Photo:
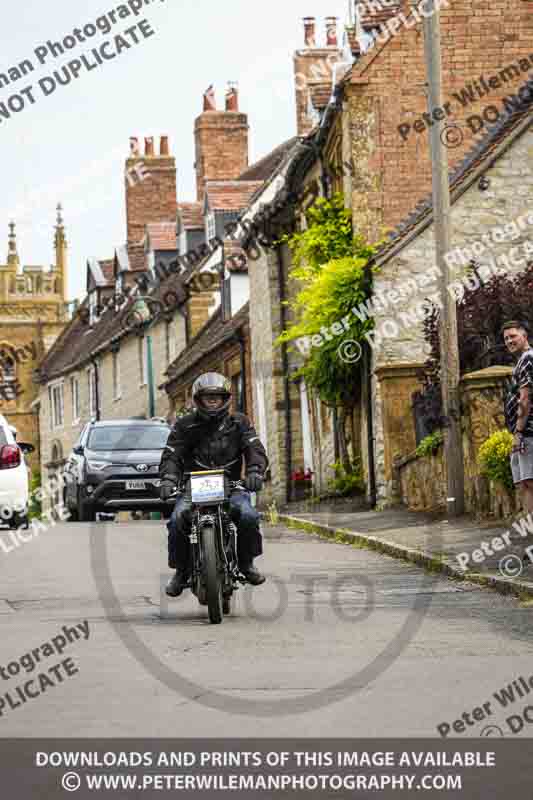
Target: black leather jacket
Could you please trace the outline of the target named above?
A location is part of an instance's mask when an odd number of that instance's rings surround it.
[[[243,457],[246,471],[256,470],[263,476],[268,467],[268,459],[264,448],[250,420],[242,413],[227,414],[223,420],[214,423],[206,421],[194,411],[178,419],[173,427],[162,455],[160,466],[160,477],[170,479],[180,483],[184,472],[224,467],[228,469],[230,480],[241,480],[242,474]]]

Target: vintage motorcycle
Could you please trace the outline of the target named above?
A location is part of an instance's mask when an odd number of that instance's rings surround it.
[[[185,494],[190,504],[191,525],[189,534],[190,548],[189,582],[188,586],[196,596],[200,604],[208,607],[209,619],[212,624],[220,624],[223,620],[223,616],[231,613],[232,594],[247,580],[239,571],[237,555],[237,527],[230,517],[229,500],[232,491],[246,491],[241,481],[230,481],[225,469],[185,473]]]

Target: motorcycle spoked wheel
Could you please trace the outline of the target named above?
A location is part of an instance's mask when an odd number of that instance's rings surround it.
[[[204,568],[204,577],[206,590],[209,619],[212,624],[218,624],[222,623],[224,611],[223,584],[216,538],[216,528],[212,525],[205,525],[201,530],[203,552]]]

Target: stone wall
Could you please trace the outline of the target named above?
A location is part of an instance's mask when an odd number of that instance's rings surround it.
[[[499,519],[518,513],[522,507],[519,491],[508,491],[500,484],[489,480],[481,474],[477,461],[480,446],[494,433],[505,428],[503,409],[503,383],[512,371],[507,367],[492,367],[464,375],[461,382],[462,434],[465,483],[465,510],[478,516],[488,516]],[[446,461],[442,444],[433,455],[418,457],[414,452],[403,458],[397,459],[393,469],[394,487],[403,503],[415,511],[446,510]]]

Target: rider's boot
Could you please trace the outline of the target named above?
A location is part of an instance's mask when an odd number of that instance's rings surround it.
[[[187,585],[188,581],[188,576],[185,571],[181,569],[177,569],[175,574],[167,584],[165,591],[168,596],[172,597],[176,597],[180,596]]]
[[[248,583],[254,586],[260,585],[264,583],[266,579],[257,569],[254,565],[252,560],[247,563],[240,563],[240,570],[246,579]]]

